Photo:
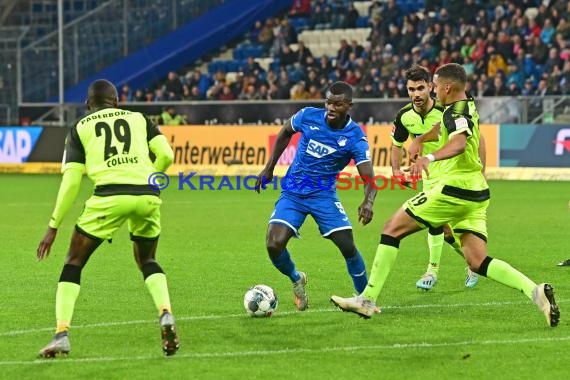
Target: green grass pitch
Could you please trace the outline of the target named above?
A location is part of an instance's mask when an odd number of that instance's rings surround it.
[[[117,232],[112,244],[104,243],[83,271],[81,289],[70,334],[72,351],[68,357],[49,361],[36,359],[37,352],[53,335],[55,290],[74,223],[92,189],[86,179],[76,203],[59,232],[50,257],[38,264],[34,252],[45,231],[56,197],[60,176],[1,175],[2,293],[0,327],[0,378],[11,379],[246,379],[250,378],[311,379],[329,378],[340,379],[565,379],[569,375],[570,329],[567,316],[570,293],[570,267],[556,267],[557,262],[570,257],[568,182],[490,182],[492,197],[488,217],[490,255],[507,261],[537,282],[552,282],[562,311],[562,321],[556,329],[549,328],[536,306],[516,291],[482,278],[475,290],[464,289],[465,263],[445,246],[438,284],[430,293],[415,289],[415,282],[424,271],[428,257],[425,231],[403,240],[399,257],[379,301],[383,312],[367,321],[335,309],[329,301],[330,294],[349,295],[354,291],[342,257],[329,241],[321,238],[311,218],[301,229],[302,239],[292,241],[289,247],[298,268],[308,273],[310,305],[308,312],[295,312],[290,282],[273,268],[265,252],[264,243],[266,223],[279,192],[270,190],[259,195],[251,191],[177,191],[174,187],[163,191],[163,229],[157,257],[167,274],[182,347],[176,356],[166,358],[161,353],[157,314],[134,262],[126,226]],[[354,225],[354,235],[369,269],[371,265],[383,222],[413,191],[383,191],[378,194],[373,222],[368,226]],[[272,318],[254,319],[247,316],[241,301],[247,288],[260,282],[272,286],[280,299],[277,311]],[[354,224],[363,191],[340,191],[340,197]]]

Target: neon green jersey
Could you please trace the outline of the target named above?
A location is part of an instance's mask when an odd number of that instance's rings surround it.
[[[156,170],[149,156],[149,141],[158,136],[164,138],[159,130],[147,117],[140,113],[116,108],[106,108],[90,114],[80,119],[67,136],[62,170],[77,164],[85,165],[87,174],[97,187],[103,185],[148,185],[149,176]]]
[[[393,144],[398,147],[402,147],[404,143],[410,136],[414,138],[423,134],[431,130],[434,124],[441,121],[444,108],[439,102],[435,101],[433,107],[429,110],[425,116],[420,115],[413,107],[412,102],[400,109],[393,122],[392,137]],[[424,184],[436,182],[440,172],[441,163],[436,161],[430,165],[429,169],[430,175],[429,179],[424,178]],[[422,155],[428,154],[440,149],[443,144],[441,140],[430,142],[422,143],[423,147]]]
[[[441,161],[440,171],[445,174],[442,178],[443,183],[450,186],[471,191],[478,191],[488,189],[488,185],[482,173],[482,164],[479,155],[480,134],[479,123],[479,115],[473,98],[458,101],[447,106],[443,114],[442,125],[441,131],[442,135],[441,139],[445,144],[454,136],[464,132],[467,136],[467,141],[465,151],[458,155],[449,159]]]

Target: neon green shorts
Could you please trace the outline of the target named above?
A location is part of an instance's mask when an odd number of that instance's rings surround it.
[[[114,195],[112,196],[93,196],[86,201],[84,209],[77,222],[77,227],[80,232],[87,236],[102,240],[111,240],[114,232],[121,227],[124,222],[128,221],[128,228],[131,235],[131,240],[153,240],[158,238],[161,232],[160,221],[160,206],[162,202],[158,196],[150,195]]]
[[[442,226],[448,223],[457,235],[466,232],[471,232],[487,239],[486,212],[489,204],[489,200],[479,201],[470,201],[441,193],[443,185],[437,184],[428,191],[422,192],[411,198],[403,204],[403,208],[410,216],[414,218],[419,225],[425,228]]]

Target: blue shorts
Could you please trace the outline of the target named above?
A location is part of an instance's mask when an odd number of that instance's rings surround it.
[[[296,196],[291,194],[283,193],[277,201],[273,212],[270,217],[269,224],[274,223],[278,223],[286,225],[294,231],[296,237],[300,237],[299,230],[305,220],[307,215],[311,215],[318,225],[320,233],[323,237],[327,237],[332,233],[341,230],[352,229],[349,219],[345,212],[343,207],[335,193],[329,196],[318,195],[306,196]]]

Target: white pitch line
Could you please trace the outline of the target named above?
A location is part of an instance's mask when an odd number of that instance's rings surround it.
[[[105,362],[126,361],[173,360],[183,358],[194,358],[198,359],[217,358],[243,357],[248,356],[264,356],[294,354],[318,354],[330,352],[373,350],[385,350],[394,349],[398,350],[407,349],[427,349],[464,346],[481,345],[485,346],[492,345],[510,345],[534,343],[548,343],[570,341],[570,336],[565,336],[561,337],[531,338],[499,340],[468,341],[431,343],[426,342],[404,343],[398,343],[382,345],[343,346],[337,347],[322,347],[313,349],[305,348],[270,350],[249,351],[189,353],[185,354],[178,354],[171,358],[165,359],[161,356],[157,355],[149,356],[115,357],[101,357],[83,358],[75,359],[71,358],[53,359],[41,359],[30,361],[0,361],[0,366],[21,365],[31,365],[73,363]]]
[[[414,309],[437,308],[454,308],[477,307],[499,307],[511,305],[521,305],[526,304],[533,305],[528,301],[494,301],[490,302],[478,303],[438,304],[432,304],[396,305],[382,306],[381,310],[394,309]],[[113,322],[105,322],[80,325],[74,325],[72,329],[93,328],[145,324],[153,324],[157,321],[154,319],[150,320],[136,320]],[[229,318],[243,318],[247,316],[242,313],[238,314],[207,315],[187,316],[177,316],[175,320],[180,321],[215,320]],[[50,331],[54,329],[52,327],[9,331],[0,333],[0,337],[5,336],[12,336],[30,334],[41,332]],[[309,309],[303,313],[318,313],[337,312],[339,309],[333,307],[329,308],[315,309]],[[283,312],[279,312],[277,316],[286,315],[298,314],[299,311],[287,311]],[[557,303],[566,303],[570,300],[562,299],[564,300],[557,300]]]

